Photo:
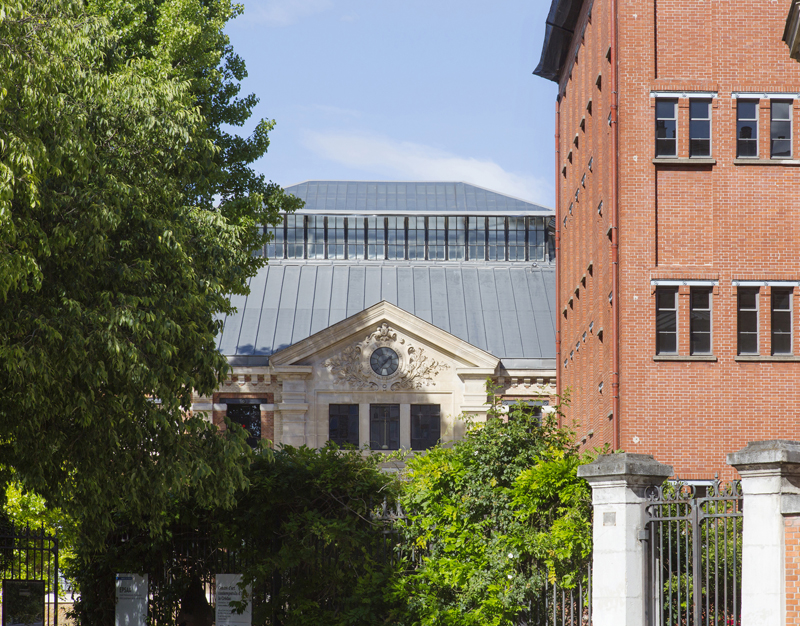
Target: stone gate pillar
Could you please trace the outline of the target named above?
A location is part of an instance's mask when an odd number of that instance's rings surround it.
[[[644,528],[643,504],[647,487],[660,484],[673,474],[673,467],[657,462],[651,455],[623,453],[603,455],[592,463],[578,468],[578,476],[587,480],[591,486],[594,512],[593,542],[592,609],[593,626],[639,626],[643,624],[645,603],[643,578],[645,551],[639,535]]]
[[[742,591],[741,626],[783,626],[800,623],[795,614],[797,601],[795,597],[799,565],[793,559],[800,540],[794,527],[800,514],[800,442],[780,440],[750,442],[743,450],[728,455],[727,460],[740,474],[743,494]]]

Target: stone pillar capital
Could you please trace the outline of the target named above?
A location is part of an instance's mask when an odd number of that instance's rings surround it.
[[[786,623],[786,552],[784,516],[797,507],[800,490],[800,442],[784,440],[752,441],[743,449],[727,455],[727,462],[737,470],[741,477],[744,511],[742,547],[742,624],[749,626],[781,626]]]
[[[650,454],[617,453],[601,455],[594,462],[578,467],[578,476],[588,481],[594,488],[604,486],[642,486],[659,485],[673,474],[673,467],[659,462]]]
[[[644,551],[639,537],[645,523],[642,505],[647,487],[660,484],[673,474],[673,467],[658,462],[651,455],[622,453],[603,455],[593,462],[578,468],[578,475],[591,483],[594,510],[593,537],[594,584],[592,589],[593,603],[593,622],[595,626],[639,626],[643,623],[645,592],[643,585]]]
[[[750,442],[743,449],[727,455],[727,462],[736,469],[743,478],[760,476],[772,474],[783,475],[800,474],[800,442],[788,440],[768,440]]]

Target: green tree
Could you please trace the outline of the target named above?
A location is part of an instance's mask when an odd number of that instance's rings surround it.
[[[576,476],[576,467],[586,460],[579,454],[570,430],[558,427],[557,413],[546,413],[539,421],[524,405],[511,409],[507,421],[501,418],[500,406],[494,405],[485,424],[472,424],[465,438],[449,446],[440,446],[408,460],[407,482],[400,499],[409,517],[405,530],[407,547],[416,553],[405,576],[398,579],[398,595],[407,599],[413,623],[428,625],[512,625],[530,599],[539,594],[546,580],[570,587],[579,581],[591,548],[591,503],[588,485]]]
[[[261,122],[252,137],[244,139],[225,133],[222,126],[245,122],[256,100],[236,97],[244,68],[221,29],[237,11],[229,2],[186,0],[88,3],[72,0],[2,0],[0,7],[0,435],[0,465],[14,469],[25,485],[77,518],[93,520],[87,527],[98,540],[113,524],[113,511],[123,510],[158,531],[167,499],[189,495],[202,504],[232,505],[250,459],[243,433],[231,428],[223,437],[200,416],[187,416],[192,390],[209,394],[222,380],[228,366],[215,347],[220,314],[231,312],[229,294],[247,292],[249,279],[265,261],[253,253],[265,242],[255,225],[275,222],[279,212],[296,208],[297,202],[253,172],[249,165],[267,149],[270,122]]]
[[[78,544],[79,559],[72,571],[82,591],[76,611],[83,625],[103,625],[113,621],[114,602],[113,573],[123,571],[149,571],[151,588],[157,589],[149,611],[166,622],[177,612],[178,603],[192,574],[209,579],[222,570],[241,572],[252,585],[253,623],[292,626],[315,624],[336,626],[389,624],[403,601],[393,602],[389,593],[400,566],[394,555],[393,533],[372,515],[385,499],[393,505],[399,485],[396,478],[380,471],[381,455],[365,455],[359,450],[341,450],[332,444],[319,450],[286,446],[276,451],[273,458],[259,453],[247,472],[250,487],[238,493],[234,509],[202,508],[190,499],[172,502],[165,512],[169,526],[163,536],[151,537],[124,520],[99,550],[82,542]]]

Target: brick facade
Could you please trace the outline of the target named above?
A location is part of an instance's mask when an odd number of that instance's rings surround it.
[[[785,546],[785,574],[786,612],[786,626],[800,626],[800,515],[784,516]]]
[[[628,452],[649,453],[672,466],[681,478],[733,477],[724,455],[756,439],[797,439],[800,422],[800,220],[800,65],[791,60],[781,37],[791,0],[757,3],[747,0],[724,0],[719,2],[630,0],[616,2],[617,45],[611,40],[612,0],[586,1],[575,25],[572,46],[561,69],[557,119],[558,241],[559,388],[573,392],[568,417],[578,423],[578,437],[594,432],[591,444],[613,443],[614,420],[618,420],[619,446]],[[741,356],[737,348],[737,282],[758,281],[758,356]],[[677,354],[656,355],[656,287],[666,282],[677,287]],[[791,290],[792,354],[776,358],[771,355],[771,294],[778,281]],[[691,288],[711,288],[712,353],[691,355],[689,334]],[[792,154],[788,160],[770,159],[770,102],[791,100]],[[656,102],[660,97],[677,100],[677,156],[656,160]],[[758,101],[758,159],[737,158],[737,98]],[[690,159],[690,101],[711,99],[711,156]],[[612,193],[615,182],[617,195],[618,289],[612,294]],[[614,60],[618,71],[618,124],[613,124],[611,84]],[[613,415],[612,372],[619,372],[619,412]],[[618,176],[612,179],[613,134],[618,133]],[[613,331],[612,302],[619,307],[619,333]],[[616,369],[612,357],[615,342],[620,353]]]

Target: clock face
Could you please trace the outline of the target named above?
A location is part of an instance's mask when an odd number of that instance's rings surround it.
[[[398,369],[399,361],[399,357],[395,351],[387,347],[382,347],[375,350],[370,357],[370,364],[374,372],[381,376],[388,376],[394,373]]]

